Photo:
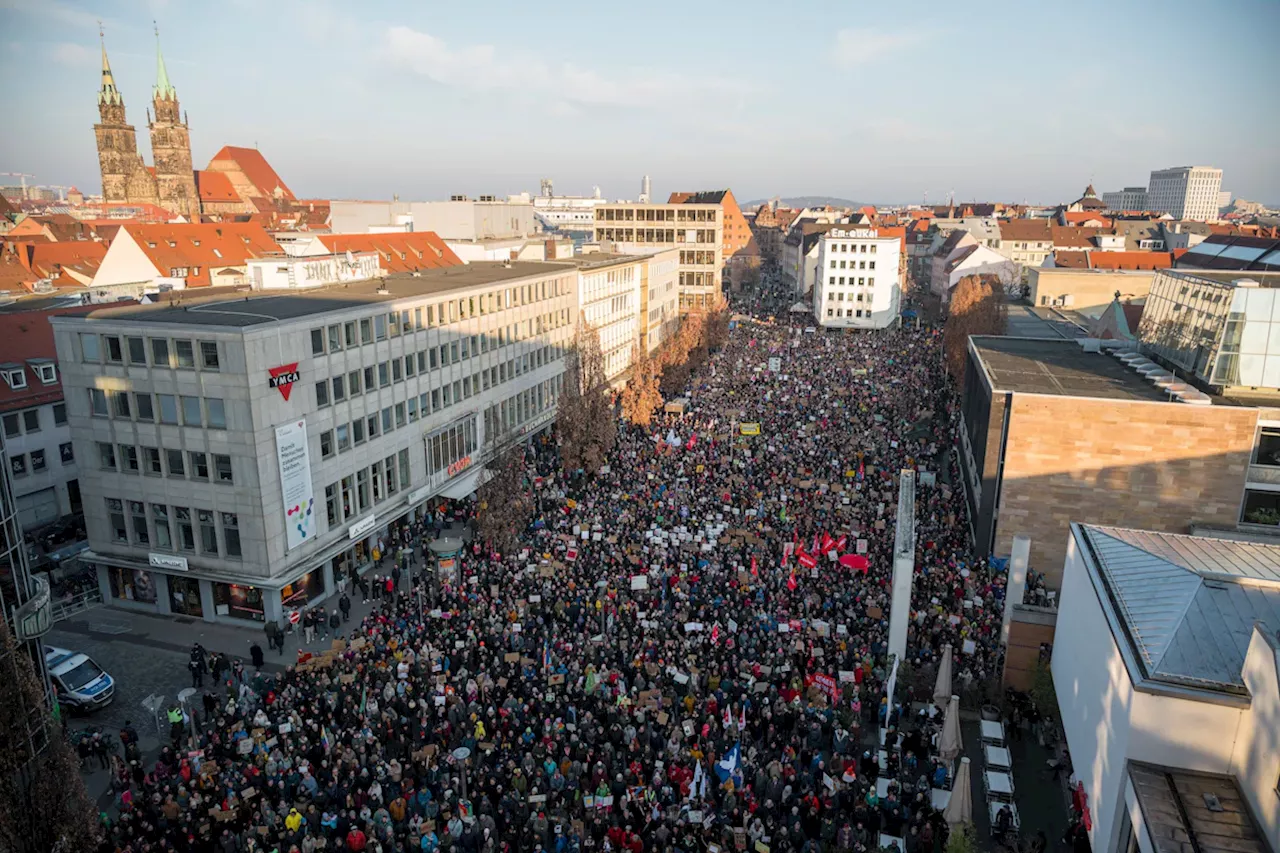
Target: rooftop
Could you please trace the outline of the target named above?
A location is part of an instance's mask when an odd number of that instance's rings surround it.
[[[1247,693],[1241,673],[1256,622],[1274,633],[1280,629],[1280,546],[1254,542],[1080,524],[1078,535],[1100,591],[1118,625],[1117,642],[1126,644],[1138,671],[1133,673],[1135,682],[1144,680],[1233,694]]]
[[[478,262],[466,265],[424,270],[417,274],[405,274],[278,294],[264,291],[246,291],[224,288],[180,292],[173,301],[160,304],[102,308],[89,314],[87,319],[117,322],[169,323],[244,328],[272,322],[292,320],[412,297],[425,296],[570,270],[570,264],[553,262]]]
[[[1269,848],[1235,779],[1231,777],[1162,767],[1140,762],[1129,762],[1128,772],[1154,848],[1159,853],[1192,849],[1206,853],[1268,853]],[[1220,809],[1210,810],[1208,797],[1212,797]],[[1194,838],[1194,846],[1187,840]]]
[[[1116,359],[1103,353],[1084,351],[1076,341],[1030,338],[975,336],[970,338],[992,390],[1062,396],[1159,402],[1168,400],[1165,393]]]

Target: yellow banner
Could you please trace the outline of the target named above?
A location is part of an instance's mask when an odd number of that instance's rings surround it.
[[[740,434],[744,436],[755,435],[760,435],[761,431],[761,424],[757,422],[753,423],[741,423],[739,428],[740,430]]]

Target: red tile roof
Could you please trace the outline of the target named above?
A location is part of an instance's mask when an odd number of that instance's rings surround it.
[[[0,381],[0,411],[11,411],[60,401],[63,397],[60,381],[61,371],[57,370],[58,382],[50,385],[43,384],[27,362],[30,358],[56,360],[57,356],[52,328],[49,322],[51,316],[73,314],[87,314],[101,306],[90,305],[39,311],[20,312],[0,314],[0,363],[20,364],[26,375],[27,388],[13,390],[6,381]]]
[[[187,286],[209,286],[211,271],[216,268],[243,266],[247,259],[282,253],[280,246],[258,225],[246,223],[183,223],[156,225],[129,225],[124,228],[156,267],[160,275],[167,275],[172,268],[201,268],[198,275],[193,273],[187,277]]]
[[[1099,228],[1089,228],[1070,226],[1051,225],[1052,239],[1055,248],[1076,248],[1081,249],[1094,248],[1093,237],[1102,233],[1113,233]]]
[[[1001,241],[1051,242],[1053,236],[1049,221],[1045,219],[1011,219],[999,223]]]
[[[38,278],[58,279],[68,270],[76,272],[79,276],[92,280],[107,250],[103,244],[93,241],[69,241],[71,242],[17,244],[16,248],[19,261]],[[70,276],[65,276],[67,286],[83,286],[87,283]]]
[[[197,188],[201,202],[236,202],[241,201],[225,173],[206,170],[198,170],[194,172]]]
[[[1107,217],[1099,215],[1096,211],[1089,211],[1070,212],[1064,211],[1061,215],[1068,225],[1079,225],[1089,222],[1098,222],[1103,227],[1110,227],[1113,221]]]
[[[1091,267],[1095,269],[1130,270],[1149,270],[1166,269],[1172,266],[1172,255],[1166,252],[1122,251],[1113,252],[1108,251],[1089,252]]]
[[[462,265],[461,261],[435,232],[405,232],[378,234],[323,234],[316,237],[332,253],[378,251],[381,269],[389,273],[404,272]]]
[[[257,189],[266,197],[272,197],[276,186],[280,187],[285,198],[291,200],[295,198],[294,194],[256,148],[245,148],[233,146],[224,146],[211,159],[210,168],[219,161],[225,161],[234,164]]]
[[[1083,250],[1057,250],[1053,256],[1055,266],[1060,268],[1089,269],[1089,253]]]

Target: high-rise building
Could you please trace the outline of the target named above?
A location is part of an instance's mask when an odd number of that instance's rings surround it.
[[[651,185],[649,176],[645,175],[642,179],[641,188],[639,199],[640,203],[647,203],[651,202]]]
[[[1147,196],[1147,205],[1150,209],[1168,213],[1176,219],[1207,220],[1216,219],[1219,211],[1219,197],[1222,179],[1222,169],[1206,166],[1181,166],[1151,172]]]

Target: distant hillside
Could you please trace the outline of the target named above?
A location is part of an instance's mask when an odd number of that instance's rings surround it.
[[[817,196],[782,197],[780,204],[794,209],[826,206],[858,208],[867,205],[867,203],[837,197]],[[743,208],[755,209],[770,199],[758,199],[739,204]]]

